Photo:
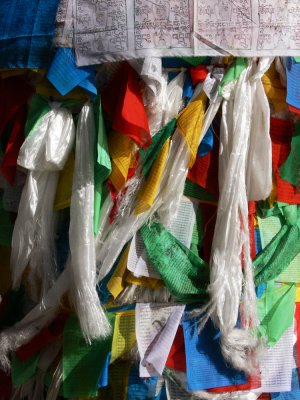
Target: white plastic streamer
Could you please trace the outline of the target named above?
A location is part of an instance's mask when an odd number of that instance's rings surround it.
[[[222,341],[221,345],[224,357],[236,368],[248,372],[253,371],[256,366],[255,351],[258,347],[258,340],[250,334],[250,328],[255,329],[259,323],[257,314],[255,288],[253,280],[249,241],[248,222],[248,203],[246,181],[248,170],[249,193],[254,193],[254,188],[259,178],[253,169],[253,163],[257,158],[253,152],[248,153],[250,142],[259,151],[255,142],[257,133],[255,125],[251,125],[253,111],[260,112],[259,125],[263,132],[265,143],[268,143],[268,132],[266,127],[268,114],[263,103],[263,109],[257,109],[262,103],[253,104],[260,93],[260,86],[257,82],[271,63],[269,59],[260,61],[256,72],[256,60],[249,60],[249,65],[242,73],[234,85],[229,85],[229,92],[223,91],[224,98],[220,140],[220,167],[219,179],[220,195],[215,230],[212,247],[211,263],[211,276],[209,290],[211,298],[208,313],[222,332]],[[241,297],[243,294],[243,329],[237,329],[236,326],[239,315]],[[256,196],[267,196],[270,190],[269,184],[263,188],[259,184]],[[266,179],[264,183],[269,183],[271,174],[269,154],[265,165]],[[254,357],[249,357],[252,350]],[[270,145],[266,148],[270,151]]]
[[[76,143],[75,166],[73,181],[70,214],[70,225],[69,234],[71,267],[69,270],[71,285],[70,284],[71,295],[80,323],[82,331],[87,341],[90,342],[93,338],[104,337],[108,335],[110,331],[110,326],[100,303],[96,289],[96,272],[95,249],[93,230],[94,188],[94,156],[95,128],[92,104],[87,102],[83,107],[79,116],[76,135]]]
[[[184,138],[177,128],[173,135],[171,147],[162,180],[160,195],[158,200],[160,201],[157,211],[162,223],[166,226],[169,226],[172,220],[176,218],[178,208],[184,190],[184,186],[189,169],[190,153],[188,147]],[[204,117],[199,140],[199,145],[212,122],[221,104],[221,100],[217,99],[215,103],[210,103]],[[201,82],[195,89],[193,96],[191,100],[192,102],[202,91],[204,86]]]
[[[164,126],[173,118],[178,114],[182,106],[183,102],[182,98],[184,81],[185,81],[185,73],[182,71],[167,84],[167,74],[163,73],[161,77],[161,84],[162,86],[159,98],[154,106],[150,107],[146,107],[148,121],[151,132],[155,132],[154,134],[160,130]]]
[[[35,276],[39,276],[42,284],[42,295],[46,292],[53,282],[55,269],[54,240],[54,220],[53,203],[60,171],[64,166],[72,147],[75,134],[74,122],[71,114],[68,110],[60,108],[55,102],[51,104],[53,109],[44,116],[41,122],[24,142],[19,153],[18,164],[29,171],[20,201],[18,214],[13,232],[11,262],[13,288],[19,288],[21,281],[22,275],[26,267],[30,262],[31,269]],[[32,282],[37,285],[36,278]],[[36,285],[34,291],[38,291]]]
[[[250,78],[252,97],[251,95],[252,107],[251,129],[247,164],[246,176],[247,194],[248,200],[252,200],[256,201],[265,199],[269,196],[272,189],[272,156],[270,132],[270,109],[268,100],[261,79],[264,74],[269,68],[275,58],[271,57],[269,58],[260,58],[256,73]]]
[[[60,388],[62,384],[63,373],[62,368],[62,360],[60,360],[53,374],[52,380],[48,390],[47,393],[46,400],[56,400],[58,397]]]
[[[58,312],[62,297],[68,289],[69,282],[68,277],[68,266],[61,274],[53,286],[43,298],[41,302],[34,307],[21,321],[17,322],[14,326],[7,329],[0,333],[0,368],[8,372],[10,369],[10,365],[9,354],[31,340],[35,335],[39,333],[42,328],[48,324],[54,319]]]

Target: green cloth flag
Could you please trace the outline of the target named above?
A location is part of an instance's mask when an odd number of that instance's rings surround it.
[[[202,216],[201,208],[198,206],[196,213],[196,218],[195,223],[193,229],[192,239],[190,248],[191,252],[192,252],[198,256],[199,256],[199,247],[202,245],[203,241],[204,234]]]
[[[97,385],[108,354],[111,350],[112,340],[112,336],[102,339],[93,340],[91,344],[87,344],[82,334],[79,322],[75,315],[71,315],[65,325],[63,337],[63,389],[64,397],[68,398],[77,397],[94,397],[97,393]],[[114,314],[109,313],[108,317],[112,326],[114,326]]]
[[[50,111],[52,110],[49,100],[47,97],[37,94],[33,94],[30,100],[27,118],[24,131],[25,137],[32,135],[35,130],[41,122],[42,118]],[[57,102],[61,108],[68,108],[72,109],[74,106],[77,110],[82,105],[82,101],[78,100],[67,99],[62,101]]]
[[[17,388],[18,387],[30,380],[35,374],[36,373],[40,357],[40,353],[37,353],[23,361],[19,359],[19,357],[15,354],[13,354],[12,361],[12,381],[13,387]]]
[[[175,129],[176,123],[176,119],[174,118],[152,137],[152,141],[150,146],[146,149],[139,149],[139,153],[143,166],[143,173],[146,177],[149,174],[150,170],[160,151],[166,141],[173,133]]]
[[[290,154],[284,163],[279,169],[281,178],[295,186],[300,187],[300,123],[298,122],[295,126],[295,131],[293,137],[292,137]]]
[[[27,120],[25,126],[24,133],[26,137],[31,135],[41,122],[42,119],[50,110],[51,112],[51,108],[48,101],[46,97],[37,94],[33,94],[33,95],[30,100],[28,111]]]
[[[184,195],[188,197],[191,197],[199,200],[199,201],[211,203],[217,203],[218,201],[217,197],[209,193],[208,191],[192,181],[188,179],[187,179],[185,183],[184,191]]]
[[[101,98],[97,97],[94,104],[95,125],[96,129],[96,139],[95,153],[94,178],[94,235],[97,235],[99,227],[99,223],[101,215],[101,209],[108,192],[105,188],[104,182],[107,180],[111,172],[111,162],[108,147],[105,127],[102,110],[101,102]]]
[[[280,208],[282,214],[265,218],[258,218],[261,239],[263,250],[257,256],[253,263],[254,267],[255,281],[256,285],[275,279],[280,282],[300,282],[300,222],[298,214],[300,209],[297,205],[290,205]]]
[[[246,58],[236,58],[229,68],[226,72],[218,88],[219,94],[221,97],[223,90],[223,88],[230,83],[238,79],[243,71],[248,67],[248,59]]]
[[[179,241],[160,223],[155,222],[150,225],[143,225],[140,231],[149,260],[161,276],[166,286],[177,301],[184,302],[206,302],[209,298],[206,290],[209,283],[209,268],[208,264],[190,250]]]
[[[273,282],[269,282],[263,296],[258,301],[258,310],[261,323],[258,329],[260,335],[267,338],[268,345],[272,346],[276,344],[286,330],[293,324],[294,316],[296,292],[296,285],[293,284],[276,287]]]

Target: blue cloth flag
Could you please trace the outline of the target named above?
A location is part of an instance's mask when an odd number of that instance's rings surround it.
[[[189,391],[194,391],[233,385],[245,384],[247,379],[244,373],[228,367],[225,362],[220,350],[220,332],[214,326],[210,319],[198,335],[198,319],[194,318],[187,320],[183,320],[183,327],[186,356],[187,374],[187,385]]]
[[[51,60],[51,51],[53,44],[53,39],[57,9],[58,9],[59,0],[1,0],[0,13],[0,68],[46,68]]]
[[[109,378],[108,367],[110,363],[111,356],[111,352],[108,353],[108,354],[104,365],[98,382],[98,389],[104,387],[108,386],[109,382]]]
[[[141,400],[154,399],[155,397],[156,388],[158,377],[142,378],[139,377],[139,369],[137,365],[132,365],[129,376],[127,396],[127,400]]]
[[[80,68],[76,66],[75,61],[74,55],[72,49],[68,48],[58,48],[56,52],[55,56],[49,68],[47,73],[47,77],[50,81],[60,93],[60,94],[64,96],[77,86],[80,86],[93,96],[97,95],[97,90],[95,84],[94,72],[93,68],[89,67],[82,67]]]
[[[211,125],[208,130],[200,144],[198,148],[198,154],[197,152],[198,157],[202,157],[209,153],[212,150],[214,142],[213,133],[213,129]]]
[[[300,109],[300,83],[299,79],[300,73],[300,63],[297,63],[293,57],[286,57],[286,63],[287,85],[287,96],[286,100],[288,104],[296,108]]]

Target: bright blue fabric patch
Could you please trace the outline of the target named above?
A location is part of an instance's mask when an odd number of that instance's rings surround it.
[[[47,77],[50,81],[60,93],[60,94],[64,96],[77,86],[80,86],[92,95],[97,95],[97,90],[95,84],[94,72],[93,68],[89,67],[84,67],[80,68],[76,66],[75,61],[74,55],[72,49],[68,48],[58,48],[55,55],[53,60],[49,68],[47,73]]]
[[[300,398],[300,389],[298,371],[297,369],[293,369],[292,374],[292,387],[290,392],[275,393],[271,393],[271,399],[274,400],[299,400]]]
[[[254,232],[255,236],[255,242],[256,254],[257,254],[262,251],[261,237],[259,229],[255,228]]]
[[[109,378],[108,367],[110,363],[111,356],[111,352],[108,353],[108,354],[104,365],[98,382],[98,389],[104,387],[108,386],[109,382]]]
[[[287,103],[296,108],[300,109],[300,78],[299,80],[300,74],[300,64],[295,61],[293,57],[286,57],[286,63],[287,85],[287,100],[286,98]]]
[[[259,284],[256,288],[256,294],[257,298],[261,298],[264,293],[266,289],[266,284],[264,283]]]
[[[140,400],[155,399],[155,394],[158,377],[142,378],[139,377],[139,369],[137,365],[132,365],[129,376],[127,396],[127,400]]]
[[[197,152],[198,157],[202,157],[206,155],[212,150],[214,142],[213,133],[213,129],[211,125],[203,138],[198,148],[198,154]]]
[[[194,318],[189,320],[183,320],[183,327],[186,356],[187,374],[187,385],[189,391],[203,390],[207,389],[234,385],[245,384],[247,379],[244,373],[235,370],[227,366],[221,353],[220,344],[220,332],[214,326],[210,319],[198,336],[198,319]]]
[[[115,306],[107,308],[106,311],[109,312],[115,313],[120,312],[131,310],[135,310],[136,304],[134,303],[135,304],[130,304],[119,306]]]
[[[46,68],[51,58],[51,49],[53,45],[53,38],[55,26],[56,13],[58,8],[59,0],[1,0],[0,13],[0,68]]]
[[[185,75],[185,79],[183,89],[183,97],[185,98],[186,104],[189,102],[193,95],[194,91],[194,89],[191,78],[189,73],[186,73]]]

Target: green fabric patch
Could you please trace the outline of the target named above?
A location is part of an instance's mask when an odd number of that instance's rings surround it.
[[[82,334],[78,319],[75,315],[71,315],[65,325],[63,337],[63,389],[64,397],[70,398],[75,397],[93,397],[97,395],[97,385],[108,354],[111,350],[112,340],[112,335],[105,339],[101,339],[93,340],[91,344],[87,344]],[[114,314],[108,314],[111,325],[114,326]]]
[[[24,361],[21,361],[16,354],[13,354],[12,361],[12,381],[13,387],[17,388],[18,387],[30,380],[35,374],[36,373],[40,357],[40,353],[37,353],[30,357]]]
[[[246,58],[236,58],[224,75],[223,79],[220,84],[218,89],[220,97],[221,95],[222,97],[223,88],[230,83],[237,80],[240,76],[243,71],[248,67],[248,59]]]
[[[96,98],[94,105],[95,124],[96,132],[95,161],[94,172],[94,236],[98,233],[101,210],[104,200],[106,196],[104,183],[108,178],[111,172],[111,162],[108,147],[105,127],[102,110],[101,101],[100,97]]]
[[[185,183],[184,191],[184,195],[188,197],[192,197],[199,200],[199,201],[213,203],[217,203],[218,200],[217,197],[211,194],[206,190],[200,186],[188,179],[187,179]]]
[[[291,148],[290,153],[288,157],[284,163],[279,169],[281,178],[295,186],[300,187],[300,123],[298,122],[295,126],[295,131],[291,141]]]
[[[209,283],[209,267],[207,263],[191,251],[174,237],[168,230],[164,228],[162,224],[156,222],[150,225],[143,225],[140,231],[149,260],[155,268],[160,274],[165,284],[173,296],[180,302],[205,302],[209,299],[206,290]]]
[[[275,287],[273,282],[269,282],[263,296],[258,301],[258,310],[261,323],[258,330],[261,336],[267,337],[267,343],[271,346],[275,345],[287,329],[293,325],[296,293],[296,285],[293,284],[289,285],[283,285],[279,287]]]
[[[299,219],[298,215],[300,208],[296,205],[290,205],[285,207],[280,208],[281,214],[277,216],[273,216],[266,218],[258,218],[261,239],[263,250],[257,256],[253,263],[255,270],[255,283],[257,284],[271,280],[275,280],[281,282],[300,282],[300,245],[299,240],[300,236]]]
[[[150,170],[160,151],[166,141],[173,133],[175,129],[176,124],[176,120],[174,117],[172,120],[153,136],[151,144],[147,149],[139,149],[139,153],[143,166],[143,173],[146,177],[149,174]]]

